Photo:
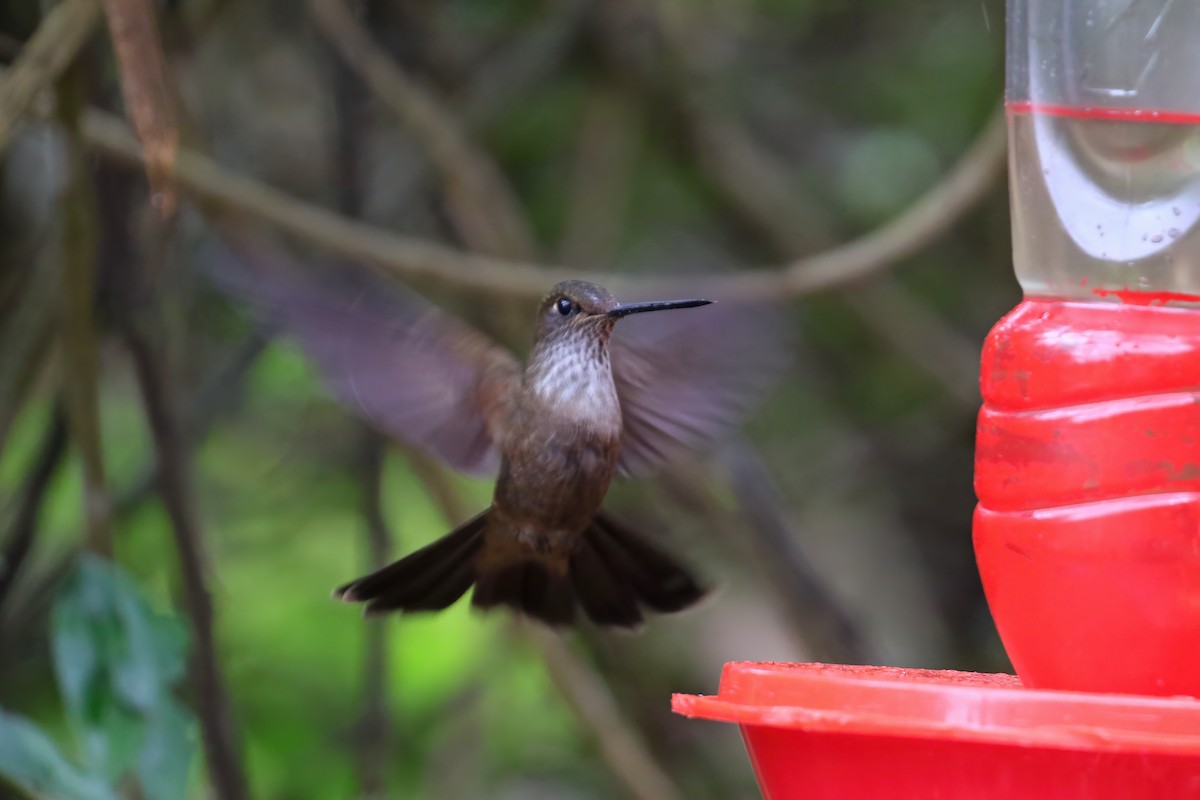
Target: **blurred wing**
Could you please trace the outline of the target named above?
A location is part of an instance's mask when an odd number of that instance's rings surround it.
[[[707,448],[729,432],[753,409],[788,363],[786,329],[781,312],[720,302],[697,309],[670,311],[631,316],[617,324],[611,344],[612,367],[623,415],[623,432],[619,468],[626,475],[642,475],[694,451]]]
[[[284,255],[239,245],[236,250],[224,250],[205,263],[206,271],[224,291],[243,301],[295,339],[317,367],[327,387],[339,400],[381,431],[464,472],[479,475],[493,474],[500,464],[484,409],[501,410],[519,381],[520,365],[512,354],[477,331],[442,312],[414,293],[366,274],[339,274],[337,281],[318,279],[285,262]]]

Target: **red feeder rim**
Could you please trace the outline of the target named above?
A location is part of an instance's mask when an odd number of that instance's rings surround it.
[[[1016,676],[964,672],[805,663],[742,662],[725,665],[717,697],[674,694],[672,710],[685,716],[756,726],[821,733],[857,734],[931,740],[947,740],[1095,752],[1152,753],[1200,756],[1200,702],[1193,698],[1169,698],[1024,689]]]

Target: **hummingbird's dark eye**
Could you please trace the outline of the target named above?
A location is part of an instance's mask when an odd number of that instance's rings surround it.
[[[559,298],[556,304],[556,307],[559,313],[563,316],[569,316],[575,309],[574,305],[568,298]]]

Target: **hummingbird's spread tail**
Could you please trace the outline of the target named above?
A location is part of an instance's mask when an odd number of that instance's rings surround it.
[[[484,609],[502,605],[551,625],[568,625],[574,620],[577,605],[598,626],[635,627],[643,621],[642,606],[656,612],[673,612],[688,607],[703,597],[704,591],[686,568],[640,535],[601,512],[596,515],[564,569],[531,552],[527,557],[498,561],[478,558],[484,546],[488,512],[484,512],[435,542],[394,563],[338,589],[334,594],[347,602],[368,602],[367,613],[434,611],[444,609],[460,598],[474,584],[472,606]]]
[[[347,602],[368,602],[366,614],[384,613],[390,611],[434,611],[446,608],[462,596],[475,581],[474,560],[482,545],[487,514],[486,510],[440,539],[402,559],[336,589],[333,595]]]
[[[581,545],[569,561],[570,578],[580,605],[591,620],[599,625],[634,627],[642,622],[641,605],[655,612],[669,613],[684,609],[701,599],[706,592],[687,568],[641,535],[600,511],[585,532]]]

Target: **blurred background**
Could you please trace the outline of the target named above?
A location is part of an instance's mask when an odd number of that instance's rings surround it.
[[[671,716],[671,692],[713,693],[726,660],[817,660],[995,671],[1008,669],[980,590],[969,539],[979,347],[987,330],[1020,296],[1011,272],[1002,124],[1003,4],[1000,0],[563,0],[256,0],[9,0],[0,7],[0,593],[0,796],[83,798],[754,798],[758,793],[736,729]],[[528,347],[537,296],[565,272],[601,279],[621,296],[690,296],[712,285],[783,305],[792,327],[791,364],[736,438],[654,479],[615,485],[607,505],[689,557],[719,589],[699,609],[655,620],[632,636],[586,629],[556,637],[457,605],[441,615],[363,620],[358,610],[329,600],[332,587],[438,537],[489,502],[491,483],[463,478],[382,435],[333,400],[296,344],[211,287],[203,272],[214,241],[264,242],[297,262],[330,263],[403,282],[520,351]]]

